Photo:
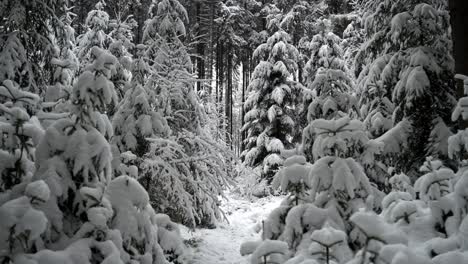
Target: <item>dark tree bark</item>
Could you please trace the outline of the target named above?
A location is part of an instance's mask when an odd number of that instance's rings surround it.
[[[210,85],[208,87],[209,91],[208,92],[211,96],[212,92],[211,81],[213,78],[213,73],[214,53],[215,53],[214,48],[214,34],[215,22],[214,24],[215,17],[215,13],[216,1],[211,1],[210,4],[210,16],[209,37],[209,46],[208,51],[209,53],[208,60],[207,76],[210,81]]]
[[[453,46],[453,54],[455,61],[455,73],[461,74],[468,75],[468,35],[466,31],[468,27],[468,17],[465,13],[468,8],[468,1],[464,0],[450,0],[449,4],[451,19]],[[457,94],[458,98],[464,97],[464,92],[463,81],[459,80],[457,83]],[[462,122],[461,126],[464,128],[468,127],[468,122]]]
[[[466,34],[466,30],[468,27],[468,17],[465,13],[468,8],[468,1],[464,0],[450,0],[451,23],[452,25],[452,36],[454,45],[454,49],[453,53],[455,60],[455,68],[457,73],[468,75],[468,34]]]
[[[233,60],[232,47],[231,43],[227,43],[227,67],[226,72],[227,76],[227,82],[225,94],[225,106],[226,128],[226,141],[230,146],[232,150],[233,144],[232,139],[233,135],[232,112],[232,98],[233,80],[232,76],[233,66]]]
[[[202,3],[198,2],[196,4],[196,21],[198,27],[196,40],[198,41],[196,50],[198,57],[196,58],[197,74],[199,81],[197,84],[197,91],[201,91],[203,88],[204,81],[206,77],[205,74],[205,43],[204,39],[206,34],[205,32],[207,28],[206,25],[204,25],[202,9],[206,11],[206,5],[202,7]]]

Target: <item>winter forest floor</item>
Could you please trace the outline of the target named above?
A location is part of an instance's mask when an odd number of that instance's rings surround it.
[[[182,231],[184,239],[189,240],[193,246],[189,264],[241,264],[248,263],[248,256],[242,257],[239,252],[240,246],[243,242],[250,240],[254,240],[260,236],[259,230],[261,225],[261,221],[275,208],[279,206],[284,197],[280,196],[271,196],[251,201],[234,193],[226,192],[226,199],[223,200],[222,210],[226,213],[229,223],[226,221],[218,223],[216,229],[198,229],[192,232],[185,228]]]

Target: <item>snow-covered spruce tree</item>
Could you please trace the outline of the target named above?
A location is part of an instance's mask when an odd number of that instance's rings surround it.
[[[444,168],[442,162],[439,160],[435,160],[431,157],[428,157],[420,169],[420,172],[426,173],[415,182],[414,186],[417,197],[423,201],[428,202],[432,201],[436,201],[453,191],[452,180],[455,176],[454,172],[450,169]]]
[[[305,157],[300,155],[294,155],[294,156],[287,158],[284,163],[284,167],[278,171],[274,178],[272,182],[272,188],[277,189],[281,186],[281,191],[285,192],[289,192],[291,194],[290,199],[294,201],[294,203],[296,206],[300,203],[304,202],[307,194],[307,190],[311,188],[307,179],[308,171],[310,164],[307,164]]]
[[[466,195],[466,170],[461,169],[457,176],[439,160],[428,157],[420,169],[422,176],[418,178],[413,187],[409,178],[403,174],[394,175],[390,180],[392,191],[382,199],[382,213],[378,215],[371,212],[358,212],[351,217],[351,221],[357,228],[353,230],[352,237],[360,247],[351,263],[383,263],[398,260],[402,263],[442,263],[446,261],[450,263],[455,263],[463,260],[467,250],[465,237],[466,227],[466,200],[461,197]],[[461,150],[457,136],[452,136],[449,145],[449,154],[455,156]],[[461,103],[454,113],[453,118],[456,119],[464,111]],[[416,248],[423,248],[422,252],[414,249]],[[417,239],[424,236],[423,240]]]
[[[316,131],[317,138],[314,142],[313,152],[316,162],[311,165],[306,165],[304,157],[298,156],[289,157],[286,161],[287,165],[275,176],[274,183],[280,183],[283,189],[292,190],[296,196],[292,195],[286,199],[279,208],[275,209],[263,223],[262,239],[279,240],[286,242],[291,252],[289,263],[300,263],[307,260],[314,260],[318,263],[344,263],[352,258],[355,241],[351,235],[356,227],[349,221],[349,217],[354,213],[365,208],[370,209],[376,208],[374,198],[376,194],[375,188],[371,186],[362,166],[353,157],[357,148],[361,146],[368,141],[364,127],[360,121],[352,120],[347,116],[336,120],[319,119],[312,122],[312,126]],[[295,186],[311,189],[306,192],[299,192],[295,190]]]
[[[350,263],[384,263],[402,259],[400,263],[439,263],[443,260],[455,263],[459,260],[460,255],[466,254],[466,246],[464,248],[465,216],[458,214],[460,208],[457,202],[461,193],[466,193],[466,191],[456,192],[464,188],[461,180],[456,180],[453,171],[442,166],[442,162],[429,157],[420,169],[423,174],[416,182],[414,188],[407,185],[409,178],[400,174],[391,178],[394,183],[398,181],[405,184],[394,184],[392,192],[385,196],[382,202],[382,213],[377,215],[373,212],[357,212],[350,219],[356,227],[351,234],[353,239],[360,248]],[[455,193],[452,188],[453,183],[456,183]],[[418,247],[424,250],[413,250]],[[419,236],[425,239],[419,240]]]
[[[110,102],[116,99],[113,83],[108,80],[115,69],[116,58],[98,47],[94,47],[91,51],[94,61],[88,65],[75,83],[72,94],[71,116],[60,120],[48,127],[37,148],[35,162],[37,170],[32,178],[23,180],[22,186],[2,196],[0,215],[5,220],[0,223],[1,248],[5,249],[1,255],[2,261],[12,261],[16,263],[33,263],[44,264],[53,262],[82,263],[127,263],[131,262],[164,264],[168,262],[167,257],[176,263],[184,263],[182,242],[176,226],[165,215],[157,215],[150,205],[148,194],[136,180],[125,175],[114,178],[111,166],[112,154],[107,138],[112,136],[112,127],[106,115],[102,113]]]
[[[414,214],[410,216],[409,206],[411,199],[410,194],[392,192],[384,199],[383,204],[387,208],[385,218],[391,220],[391,215],[398,215],[398,211],[406,212],[410,221],[404,221],[402,227],[408,226],[404,231],[410,230],[416,226],[420,228],[420,233],[426,234],[424,246],[426,254],[432,258],[433,263],[442,263],[446,262],[453,263],[466,261],[467,243],[466,238],[468,223],[466,198],[468,182],[466,167],[466,141],[465,131],[461,131],[449,138],[448,149],[449,157],[457,161],[461,166],[456,175],[448,168],[443,167],[443,162],[429,157],[420,169],[424,174],[416,182],[414,187],[418,200],[413,201],[412,210]],[[466,120],[466,97],[460,99],[452,117],[454,122],[461,116]],[[418,235],[407,232],[409,241]],[[405,254],[406,249],[394,249],[393,251],[401,250]],[[380,255],[384,253],[382,248]],[[391,257],[391,253],[386,256]],[[459,76],[464,79],[467,77]]]
[[[354,69],[355,63],[355,59],[363,41],[364,34],[364,30],[362,24],[362,17],[356,17],[350,22],[343,32],[343,39],[341,44],[343,48],[343,58],[346,63],[347,67],[350,71],[353,76],[355,71]]]
[[[349,75],[345,62],[342,57],[343,55],[340,45],[341,40],[338,36],[329,31],[329,22],[323,19],[320,33],[314,36],[312,40],[308,45],[311,56],[305,68],[305,74],[307,90],[304,99],[304,104],[302,116],[303,122],[309,124],[304,130],[302,142],[305,154],[309,161],[313,161],[312,148],[315,137],[313,133],[314,129],[310,125],[313,120],[322,118],[329,119],[339,118],[347,114],[351,114],[355,108],[356,104],[356,99],[351,93],[353,82]]]
[[[52,71],[48,64],[54,52],[52,42],[50,37],[54,30],[61,27],[58,15],[64,12],[66,1],[62,0],[56,1],[25,1],[5,0],[0,3],[0,17],[2,17],[0,24],[0,84],[7,80],[17,83],[22,90],[26,90],[37,93],[44,93],[44,88],[49,82]]]
[[[383,87],[383,83],[380,79],[383,71],[391,56],[381,56],[373,62],[371,67],[369,69],[366,77],[359,79],[357,84],[359,96],[360,113],[369,132],[373,138],[377,138],[392,128],[393,124],[392,117],[395,107],[391,100],[391,96],[389,96],[388,91]]]
[[[316,161],[310,171],[311,198],[317,206],[326,208],[331,206],[336,208],[345,221],[349,216],[359,208],[370,206],[365,203],[368,196],[374,194],[368,178],[364,171],[363,167],[353,158],[357,148],[365,144],[367,139],[363,125],[360,121],[352,120],[348,117],[344,117],[336,120],[329,120],[319,119],[312,122],[311,127],[313,127],[317,136],[313,144],[312,153]],[[348,224],[345,231],[350,231],[350,227]]]
[[[331,21],[327,19],[322,19],[316,22],[315,28],[319,32],[314,35],[310,41],[303,40],[301,44],[306,50],[308,56],[308,60],[305,67],[305,86],[311,90],[312,90],[311,86],[314,80],[316,75],[320,68],[343,70],[345,73],[347,70],[346,64],[343,59],[343,51],[341,45],[342,39],[331,31]]]
[[[448,153],[450,158],[457,161],[457,163],[463,165],[468,153],[468,146],[467,142],[468,136],[468,129],[463,129],[465,130],[460,130],[455,134],[449,138],[448,143]],[[454,122],[460,119],[465,121],[468,120],[468,76],[457,74],[456,77],[464,82],[464,89],[465,97],[460,98],[453,112],[451,117],[453,122]]]
[[[31,116],[30,113],[35,111],[39,105],[40,98],[35,94],[21,90],[19,85],[7,79],[0,87],[0,134],[4,135],[0,141],[0,172],[1,176],[0,183],[0,188],[1,192],[6,192],[16,185],[21,183],[26,180],[31,178],[34,171],[34,150],[44,132],[39,121],[35,116]]]
[[[459,225],[468,214],[468,204],[464,198],[467,194],[468,178],[468,174],[466,169],[468,148],[468,129],[460,130],[448,139],[448,153],[449,157],[457,162],[460,166],[456,176],[456,180],[452,182],[454,189],[453,197],[446,202],[450,203],[453,205],[448,207],[445,203],[446,208],[443,208],[444,204],[440,205],[441,211],[445,214],[449,214],[452,212],[456,218],[455,223]],[[468,120],[468,110],[466,102],[468,101],[468,97],[466,95],[460,99],[452,115],[452,120],[455,121],[459,119]],[[468,76],[457,75],[457,78],[464,80],[465,94],[468,94]]]
[[[150,193],[153,205],[159,210],[166,212],[179,222],[192,226],[201,225],[213,225],[215,219],[221,216],[218,198],[227,179],[226,162],[230,155],[222,145],[214,140],[205,128],[206,116],[204,111],[194,90],[195,79],[191,72],[192,64],[187,50],[182,41],[185,34],[185,27],[184,22],[188,21],[186,9],[176,0],[153,1],[151,8],[151,18],[145,25],[143,41],[147,47],[147,55],[150,62],[150,69],[149,78],[145,84],[147,90],[155,94],[154,100],[150,102],[151,106],[156,108],[166,120],[172,132],[168,137],[156,137],[152,139],[149,152],[145,154],[142,166],[142,181]]]
[[[109,19],[109,15],[104,9],[106,4],[104,0],[99,0],[96,4],[94,9],[89,12],[85,21],[85,32],[77,37],[77,42],[76,53],[79,60],[82,65],[86,65],[94,59],[91,56],[91,49],[96,46],[98,47],[107,49],[112,42],[112,38],[108,35]]]
[[[311,236],[312,243],[309,249],[311,255],[320,263],[324,263],[328,264],[335,263],[342,263],[350,259],[352,254],[347,242],[347,237],[346,233],[340,230],[334,228],[327,222],[322,229],[314,231]]]
[[[74,14],[67,9],[65,13],[60,18],[62,26],[55,31],[57,31],[53,38],[55,46],[55,53],[50,63],[53,65],[54,69],[52,77],[52,83],[47,88],[42,105],[43,111],[38,114],[43,126],[46,127],[62,115],[55,115],[61,113],[67,113],[69,110],[70,98],[72,91],[73,82],[79,67],[79,62],[74,52],[75,46],[75,31],[71,25]]]
[[[447,125],[450,121],[450,112],[455,103],[453,96],[453,59],[446,49],[452,45],[449,34],[449,17],[446,5],[438,1],[427,1],[428,3],[421,1],[380,1],[375,7],[366,20],[367,39],[358,55],[356,68],[360,69],[360,65],[367,65],[360,73],[359,81],[360,85],[359,90],[365,99],[361,102],[370,106],[365,112],[367,119],[376,119],[380,120],[374,124],[377,132],[388,129],[389,112],[393,106],[387,100],[391,99],[395,107],[392,118],[394,128],[400,122],[410,123],[410,132],[400,130],[401,138],[407,141],[407,146],[402,153],[388,153],[389,157],[393,154],[392,165],[407,173],[412,177],[416,176],[418,167],[424,162],[424,158],[429,155],[443,159],[447,159],[447,153],[443,143],[450,135]]]
[[[298,55],[297,49],[291,44],[289,35],[284,30],[278,30],[267,41],[255,50],[254,57],[260,60],[253,73],[249,87],[249,96],[244,106],[246,110],[244,130],[247,134],[245,145],[246,149],[243,154],[245,163],[251,166],[262,168],[261,178],[270,182],[278,169],[283,164],[283,159],[279,154],[281,150],[291,147],[293,143],[290,138],[295,136],[295,110],[302,88],[300,84],[292,80],[293,75],[297,68],[296,60]]]
[[[127,90],[123,99],[118,105],[118,109],[112,120],[114,131],[114,135],[112,141],[122,153],[129,151],[136,155],[135,165],[140,166],[143,156],[150,150],[150,142],[147,138],[166,137],[170,134],[170,129],[165,118],[159,110],[152,105],[152,102],[156,102],[158,99],[154,89],[149,89],[145,84],[151,71],[150,67],[147,62],[146,53],[146,46],[140,43],[136,48],[137,52],[136,57],[132,64],[132,78],[126,89]]]
[[[403,248],[408,243],[408,239],[405,233],[397,227],[387,222],[380,216],[371,211],[361,211],[356,213],[349,219],[355,227],[352,235],[360,244],[361,248],[357,250],[357,251],[353,258],[347,263],[351,264],[366,263],[364,264],[373,263],[380,263],[381,249],[387,246],[398,245],[402,245]]]
[[[113,42],[109,45],[109,50],[118,60],[118,64],[116,70],[116,74],[113,75],[111,80],[114,84],[118,95],[120,99],[124,97],[126,84],[131,79],[131,60],[132,56],[130,52],[134,49],[133,38],[133,29],[138,25],[131,15],[125,19],[118,17],[109,21],[109,26],[110,30],[109,35]]]

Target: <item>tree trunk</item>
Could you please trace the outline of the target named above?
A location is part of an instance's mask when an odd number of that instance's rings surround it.
[[[224,47],[223,43],[219,42],[218,41],[219,51],[219,56],[218,60],[219,68],[219,76],[218,74],[219,82],[219,103],[221,103],[222,102],[224,85]]]
[[[241,128],[243,127],[245,123],[244,119],[245,115],[245,105],[244,107],[245,99],[245,94],[247,89],[247,85],[248,81],[246,80],[247,78],[247,69],[246,69],[248,62],[247,63],[245,59],[243,63],[242,80],[242,85],[241,104],[241,121],[240,119],[241,124]],[[244,149],[244,132],[242,131],[240,131],[240,140],[239,138],[240,144],[240,151],[241,153]]]
[[[214,50],[214,32],[215,22],[214,24],[215,16],[215,7],[216,3],[217,2],[213,1],[210,4],[210,26],[209,33],[210,37],[209,44],[209,51],[208,49],[209,54],[208,69],[207,76],[210,81],[210,85],[208,87],[208,92],[211,97],[212,93],[212,90],[211,81],[213,78],[213,56],[215,51]]]
[[[230,146],[231,150],[233,146],[232,138],[233,134],[232,133],[232,88],[233,84],[232,75],[233,68],[232,61],[233,60],[232,47],[231,43],[227,43],[227,66],[226,70],[227,78],[227,82],[225,94],[225,107],[226,129],[226,141]]]
[[[207,7],[205,6],[202,7],[202,2],[196,2],[196,10],[197,32],[197,36],[196,38],[198,42],[196,52],[198,56],[196,58],[197,75],[199,80],[197,83],[197,91],[201,91],[204,87],[203,88],[206,77],[205,72],[205,38],[207,37],[205,32],[206,28],[204,24],[203,16],[207,14],[202,14],[202,8],[203,10]]]
[[[144,23],[145,21],[148,17],[148,12],[151,4],[151,0],[141,0],[140,2],[141,4],[136,7],[135,15],[135,19],[137,22],[137,26],[134,30],[134,35],[135,33],[134,39],[134,43],[142,43],[143,37],[143,33]]]
[[[465,13],[468,8],[468,1],[464,0],[450,0],[449,3],[451,18],[452,31],[453,47],[454,47],[453,54],[455,61],[455,70],[457,74],[461,74],[468,75],[468,34],[466,34],[466,30],[468,27],[468,17]],[[463,81],[458,80],[457,85],[457,97],[460,98],[464,96],[464,92]],[[468,122],[462,122],[461,128],[468,128]]]

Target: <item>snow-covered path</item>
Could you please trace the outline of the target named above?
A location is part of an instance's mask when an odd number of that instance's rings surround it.
[[[190,264],[243,264],[248,263],[248,257],[244,257],[240,256],[239,251],[240,245],[245,241],[254,240],[259,239],[259,235],[255,230],[266,216],[275,208],[279,206],[283,197],[268,197],[256,200],[255,202],[251,202],[234,194],[226,193],[228,200],[224,200],[222,207],[228,217],[229,223],[223,222],[218,224],[216,229],[197,229],[194,233],[183,229],[183,235],[185,239],[190,239],[196,242],[197,246],[191,250],[193,251]]]

